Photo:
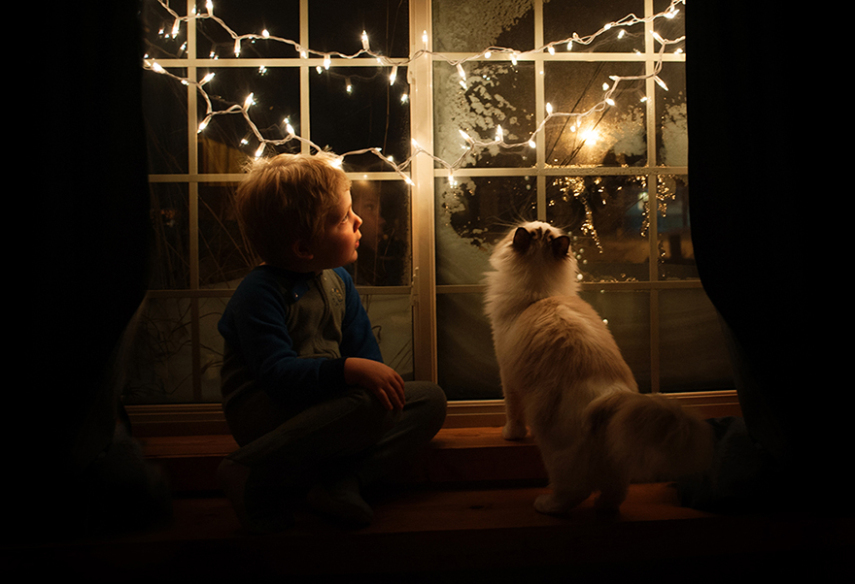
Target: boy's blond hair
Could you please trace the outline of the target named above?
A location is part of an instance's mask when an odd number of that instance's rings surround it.
[[[313,156],[298,154],[282,154],[266,159],[256,159],[248,164],[248,174],[236,190],[235,208],[241,227],[254,250],[265,262],[276,265],[286,264],[291,255],[292,244],[300,238],[313,242],[323,233],[324,223],[329,214],[339,204],[341,193],[350,187],[350,181],[342,170],[333,163],[334,157],[323,152]]]

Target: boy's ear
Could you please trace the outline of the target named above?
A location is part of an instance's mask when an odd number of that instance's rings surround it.
[[[308,241],[302,238],[300,238],[293,242],[292,246],[292,250],[295,256],[296,257],[302,260],[309,260],[313,259],[313,255]]]

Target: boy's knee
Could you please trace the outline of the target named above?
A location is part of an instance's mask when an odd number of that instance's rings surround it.
[[[447,399],[445,393],[439,386],[434,383],[425,381],[411,381],[405,383],[405,390],[408,404],[414,409],[419,410],[425,424],[436,428],[437,432],[445,421],[447,406]]]

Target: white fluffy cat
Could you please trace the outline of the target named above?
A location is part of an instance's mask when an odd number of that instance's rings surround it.
[[[712,450],[712,435],[708,424],[685,413],[672,399],[637,392],[637,384],[609,331],[596,311],[578,296],[577,265],[570,248],[569,236],[546,223],[532,222],[511,230],[495,249],[490,261],[496,271],[486,274],[486,312],[491,321],[506,406],[507,422],[502,435],[509,440],[524,438],[529,424],[549,475],[552,493],[538,497],[534,506],[540,512],[553,514],[567,512],[598,490],[597,508],[616,512],[626,496],[629,482],[661,480],[703,470],[709,463]]]

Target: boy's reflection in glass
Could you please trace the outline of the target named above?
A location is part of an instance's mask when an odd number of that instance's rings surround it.
[[[363,220],[360,230],[362,234],[359,250],[359,257],[353,269],[353,275],[356,283],[364,285],[403,285],[403,261],[406,249],[405,243],[395,237],[394,229],[388,229],[386,221],[381,212],[381,185],[375,181],[354,181],[351,188],[354,212]]]

